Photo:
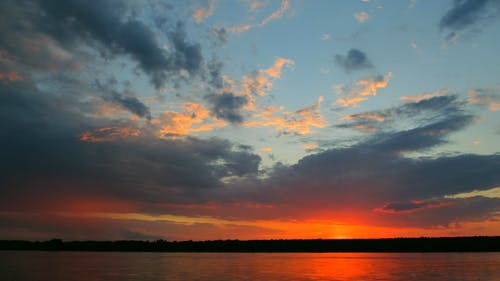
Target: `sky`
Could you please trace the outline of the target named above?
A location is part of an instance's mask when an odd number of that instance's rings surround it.
[[[2,0],[0,10],[0,239],[20,239],[113,240],[117,239],[170,240],[407,237],[432,236],[500,235],[500,19],[500,0],[352,0],[348,1],[262,0],[125,1],[119,0]]]

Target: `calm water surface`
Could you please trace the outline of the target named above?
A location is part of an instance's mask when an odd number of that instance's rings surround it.
[[[486,280],[496,281],[500,280],[500,253],[332,253],[167,253],[116,253],[76,252],[0,252],[0,280],[8,281],[23,280],[57,281],[128,280],[146,281],[153,280],[215,280],[219,281],[232,280],[362,280]]]

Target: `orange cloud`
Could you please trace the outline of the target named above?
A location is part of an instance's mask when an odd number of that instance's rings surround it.
[[[492,94],[484,94],[483,92],[487,91],[492,93],[495,92],[500,91],[500,88],[494,88],[492,89],[471,89],[468,91],[469,99],[470,100],[468,100],[470,104],[479,104],[487,108],[491,111],[499,111],[500,109],[500,96]]]
[[[219,90],[221,92],[228,91],[246,97],[248,101],[244,109],[252,111],[256,109],[256,96],[265,96],[266,92],[270,91],[273,85],[273,80],[280,78],[284,67],[294,65],[294,61],[285,58],[277,57],[273,65],[265,69],[260,69],[255,75],[244,75],[240,83],[238,83],[228,78],[229,77],[224,77],[224,81],[227,87]]]
[[[384,117],[378,114],[372,113],[362,113],[358,114],[354,114],[345,116],[339,119],[342,120],[349,120],[368,119],[373,120],[378,122],[382,122],[386,119]]]
[[[86,131],[79,135],[79,140],[87,142],[101,142],[112,141],[116,140],[120,138],[131,137],[137,137],[140,135],[140,131],[134,128],[126,127],[104,127],[91,131]]]
[[[265,153],[271,152],[272,150],[272,148],[268,146],[262,148],[261,147],[260,152]]]
[[[448,93],[448,90],[444,89],[438,89],[438,90],[432,93],[425,93],[420,95],[412,96],[404,96],[400,97],[400,100],[405,101],[419,102],[419,101],[432,98],[434,97],[443,95]]]
[[[320,106],[323,100],[322,96],[318,98],[317,102],[309,107],[292,112],[284,112],[279,116],[272,116],[275,114],[283,110],[283,107],[275,108],[277,107],[270,107],[264,108],[262,112],[254,114],[254,117],[258,118],[257,120],[249,121],[243,124],[243,126],[256,128],[261,127],[274,126],[276,131],[279,131],[285,134],[293,133],[300,135],[310,134],[312,131],[312,127],[323,128],[327,124],[320,112]]]
[[[251,11],[255,11],[259,9],[261,7],[265,5],[265,3],[257,0],[256,0],[249,2],[249,10]]]
[[[230,27],[226,27],[224,28],[227,32],[232,33],[241,33],[250,30],[253,26],[249,24],[247,25],[238,26]]]
[[[19,74],[16,72],[9,72],[7,73],[0,73],[0,80],[5,80],[13,82],[14,81],[19,81],[23,80],[23,77]]]
[[[282,18],[285,12],[289,9],[290,5],[290,1],[288,0],[282,0],[280,8],[274,12],[266,18],[260,23],[260,26],[263,26],[269,23],[270,21]]]
[[[259,23],[261,24],[249,24],[238,26],[228,27],[224,27],[225,30],[230,33],[239,33],[247,31],[251,29],[255,26],[262,27],[268,24],[270,21],[282,18],[285,12],[289,9],[290,5],[290,0],[282,0],[280,8],[274,12],[266,18]],[[254,1],[250,3],[250,10],[253,11],[263,5],[263,3],[258,1]]]
[[[210,111],[200,104],[192,102],[181,105],[184,111],[179,113],[180,112],[168,111],[164,112],[162,118],[152,120],[153,124],[158,124],[160,128],[159,132],[160,136],[174,138],[177,136],[184,136],[194,132],[210,131],[218,127],[223,127],[227,125],[224,121],[213,118],[210,115]]]
[[[386,88],[392,75],[392,72],[388,72],[385,76],[370,77],[366,79],[358,80],[353,86],[337,85],[336,90],[338,95],[344,95],[347,97],[342,97],[337,99],[336,103],[344,106],[345,107],[356,106],[359,102],[367,100],[369,95],[375,96],[380,88]]]
[[[363,11],[362,12],[353,14],[354,17],[359,23],[363,23],[368,20],[370,16],[369,15],[369,14]]]
[[[264,73],[273,78],[280,78],[282,69],[285,65],[289,66],[293,66],[295,64],[292,60],[284,58],[278,57],[275,61],[274,65],[267,69],[263,70],[260,72]]]
[[[306,151],[311,151],[318,150],[319,148],[319,146],[317,144],[313,143],[307,143],[303,145]]]
[[[214,0],[209,0],[208,2],[208,6],[206,9],[202,8],[198,9],[197,10],[193,12],[192,17],[197,23],[201,23],[202,22],[207,18],[212,15],[215,9],[215,5],[216,1]]]

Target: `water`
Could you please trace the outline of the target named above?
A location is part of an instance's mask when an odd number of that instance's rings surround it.
[[[500,253],[304,253],[143,253],[49,252],[0,252],[0,280],[5,281],[30,280],[49,281],[86,281],[103,280],[116,281],[135,280],[139,281],[162,280],[174,281],[179,280],[215,280],[219,281],[232,280],[264,280],[268,281],[311,280],[441,280],[475,280],[500,280]]]

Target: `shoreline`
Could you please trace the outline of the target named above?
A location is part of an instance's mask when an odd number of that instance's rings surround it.
[[[340,253],[344,252],[385,253],[412,253],[467,252],[500,252],[500,236],[469,236],[465,237],[439,237],[365,239],[294,239],[272,240],[218,240],[196,241],[170,241],[160,240],[152,241],[130,240],[106,241],[64,241],[60,239],[55,239],[44,241],[12,240],[0,240],[0,251],[64,251],[109,252],[184,252],[257,253]]]

